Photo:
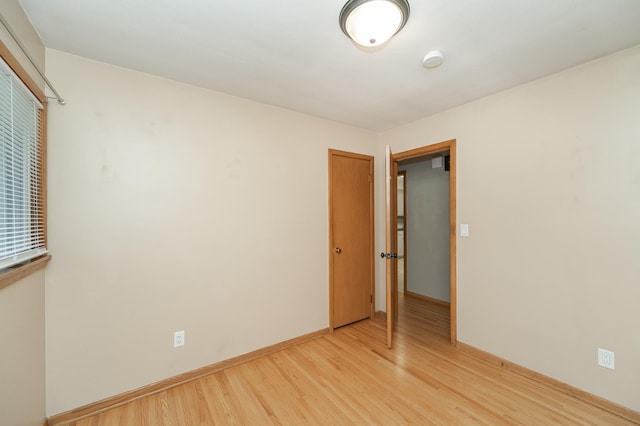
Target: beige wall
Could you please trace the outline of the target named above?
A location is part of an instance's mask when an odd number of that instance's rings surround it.
[[[408,161],[399,165],[398,169],[406,171],[406,192],[407,214],[406,218],[407,246],[407,274],[406,281],[408,291],[440,300],[449,302],[450,298],[449,227],[450,218],[449,211],[449,172],[444,172],[444,167],[432,168],[431,157]]]
[[[47,413],[51,415],[284,340],[328,327],[328,259],[327,150],[331,148],[376,154],[378,138],[374,133],[66,54],[47,50],[48,73],[69,103],[49,108],[49,191],[50,247],[54,256],[47,270]],[[186,346],[177,349],[172,348],[173,331],[186,330]]]
[[[45,416],[45,374],[44,299],[44,271],[41,270],[5,288],[0,290],[0,339],[2,343],[0,353],[0,425],[24,426],[31,425],[41,426]]]
[[[22,426],[41,425],[45,415],[45,344],[44,301],[45,297],[44,270],[34,274],[0,290],[0,342],[2,342],[0,352],[0,425]],[[40,65],[44,65],[44,47],[23,12],[17,1],[4,1],[0,1],[0,11],[30,51],[31,55]],[[36,82],[40,82],[31,66],[10,37],[4,28],[0,23],[0,39],[33,77]]]
[[[458,222],[470,224],[470,238],[458,238],[458,334],[459,340],[633,409],[640,411],[640,310],[637,305],[640,298],[640,168],[637,163],[640,156],[640,46],[498,94],[384,133],[380,145],[390,143],[396,152],[454,138],[458,141]],[[615,351],[616,371],[610,371],[597,365],[597,347]]]

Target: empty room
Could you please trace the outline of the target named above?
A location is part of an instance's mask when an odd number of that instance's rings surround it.
[[[433,0],[213,1],[1,0],[0,19],[0,426],[70,425],[349,424],[640,424],[640,135],[640,3],[636,0],[449,1]]]

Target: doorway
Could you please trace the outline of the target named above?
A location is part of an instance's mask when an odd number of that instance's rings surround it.
[[[407,251],[406,242],[407,241],[406,234],[406,171],[402,170],[398,170],[397,177],[397,225],[397,251],[398,255],[397,260],[397,273],[398,291],[399,291],[406,295],[406,283],[407,269],[406,258],[405,256]]]
[[[329,150],[329,299],[330,330],[367,318],[374,318],[374,226],[373,181],[374,157],[335,150]]]
[[[402,246],[398,244],[401,260],[398,264],[398,276],[404,276],[402,293],[409,297],[417,297],[440,306],[446,306],[449,310],[449,324],[451,344],[455,345],[457,341],[456,266],[456,149],[455,140],[451,140],[395,154],[394,159],[397,166],[405,171],[402,181],[402,197],[398,196],[398,227],[402,232],[397,234],[399,244],[401,235],[405,237]],[[411,186],[420,183],[412,179],[412,175],[416,178],[430,177],[429,185],[419,189],[423,192],[429,190],[427,186],[436,187],[429,198],[422,194],[422,199],[413,201],[422,204],[422,213],[416,214],[420,209],[411,209]],[[429,202],[439,203],[437,211],[428,213],[433,217],[425,218],[424,209]],[[429,238],[429,245],[422,241],[415,241],[416,235],[420,238]],[[417,173],[421,166],[431,169]],[[413,236],[411,229],[422,231]],[[403,204],[402,198],[407,200]]]
[[[401,206],[401,201],[398,197],[398,244],[399,254],[398,277],[406,269],[406,285],[403,292],[405,296],[423,299],[428,302],[448,306],[450,301],[449,266],[449,173],[445,160],[450,153],[444,152],[405,160],[398,163],[398,176],[403,172],[406,182],[406,192],[403,191],[406,206]],[[408,224],[402,231],[407,233],[406,245],[407,262],[400,256],[402,246],[400,228],[401,219]],[[401,207],[406,207],[405,212],[404,216],[400,215]],[[399,278],[398,287],[402,288]]]

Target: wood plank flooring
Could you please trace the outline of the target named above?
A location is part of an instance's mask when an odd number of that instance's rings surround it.
[[[401,295],[399,320],[393,350],[385,348],[385,325],[383,321],[366,320],[336,330],[334,334],[321,337],[183,385],[71,423],[75,426],[116,425],[264,425],[273,424],[294,425],[312,424],[333,425],[360,424],[402,425],[507,425],[629,425],[633,423],[538,382],[483,361],[453,348],[448,343],[448,312],[445,308]]]

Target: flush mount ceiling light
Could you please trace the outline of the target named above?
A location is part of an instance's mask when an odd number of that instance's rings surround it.
[[[408,20],[410,8],[407,0],[349,0],[344,6],[341,11],[339,20],[342,31],[355,42],[363,46],[369,47],[376,46],[384,43],[401,30]]]

